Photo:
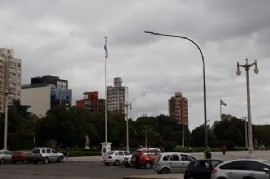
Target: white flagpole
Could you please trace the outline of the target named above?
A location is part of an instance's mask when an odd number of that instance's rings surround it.
[[[106,72],[107,70],[106,63],[108,55],[107,48],[107,38],[105,35],[105,43],[104,47],[105,51],[105,142],[107,145],[107,76]]]
[[[220,119],[222,122],[222,105],[220,101]]]

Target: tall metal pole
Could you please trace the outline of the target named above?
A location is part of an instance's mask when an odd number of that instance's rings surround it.
[[[154,35],[163,36],[171,37],[180,38],[187,40],[191,42],[196,46],[200,53],[202,59],[203,67],[203,83],[204,99],[204,117],[205,133],[205,147],[206,151],[208,147],[208,140],[207,123],[207,118],[206,101],[206,88],[205,71],[205,62],[203,54],[200,48],[197,43],[194,42],[194,41],[187,37],[183,36],[171,35],[167,34],[163,34],[150,31],[143,31],[146,33]]]
[[[129,106],[131,110],[131,103],[128,104],[125,104],[126,112],[126,117],[125,115],[126,119],[126,150],[129,151],[129,131],[128,116],[128,112]]]
[[[182,139],[183,149],[185,145],[184,138],[185,134],[184,127],[184,121],[183,123],[183,127],[182,131],[183,129],[182,133],[183,131],[182,137]]]
[[[107,38],[105,35],[105,43],[104,47],[105,51],[105,142],[107,145],[107,72],[106,72],[107,70],[106,63],[108,55],[107,46]]]
[[[7,149],[7,145],[8,131],[8,94],[10,93],[6,92],[5,93],[5,121],[4,132],[5,130],[4,135],[4,149]]]
[[[257,66],[257,62],[255,59],[255,62],[250,64],[248,63],[248,59],[246,59],[246,64],[244,65],[240,65],[238,61],[237,64],[237,70],[236,74],[239,75],[241,74],[240,67],[243,67],[245,69],[246,73],[246,77],[247,93],[247,104],[248,122],[248,144],[249,156],[252,158],[254,155],[253,136],[252,129],[251,109],[250,104],[250,93],[249,76],[249,68],[254,65],[255,67],[254,72],[257,74],[259,70],[258,70]]]
[[[248,146],[248,142],[247,129],[247,122],[246,121],[247,117],[242,117],[242,118],[244,121],[245,135],[245,147],[247,150]]]

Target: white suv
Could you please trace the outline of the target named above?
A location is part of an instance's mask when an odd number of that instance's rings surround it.
[[[63,153],[58,152],[54,149],[50,148],[43,147],[39,148],[34,148],[31,152],[31,161],[35,164],[41,161],[46,164],[50,162],[62,162],[64,157]]]

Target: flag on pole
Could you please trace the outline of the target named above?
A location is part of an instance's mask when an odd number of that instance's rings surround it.
[[[105,42],[104,46],[105,54],[105,58],[109,57],[108,56],[107,42],[107,36],[105,36]]]
[[[220,105],[222,105],[227,106],[227,105],[221,98],[220,100]]]

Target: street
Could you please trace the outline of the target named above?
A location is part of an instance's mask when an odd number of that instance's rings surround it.
[[[82,179],[86,178],[95,179],[97,178],[104,179],[108,178],[113,179],[119,179],[125,176],[136,175],[150,174],[154,174],[153,169],[144,169],[126,168],[123,166],[105,166],[104,164],[95,162],[91,163],[87,162],[65,162],[63,163],[41,164],[34,165],[36,164],[18,164],[14,165],[10,164],[0,165],[0,178],[17,179],[34,179],[38,178],[43,179],[55,179],[53,178],[62,179],[66,179],[77,178]]]

